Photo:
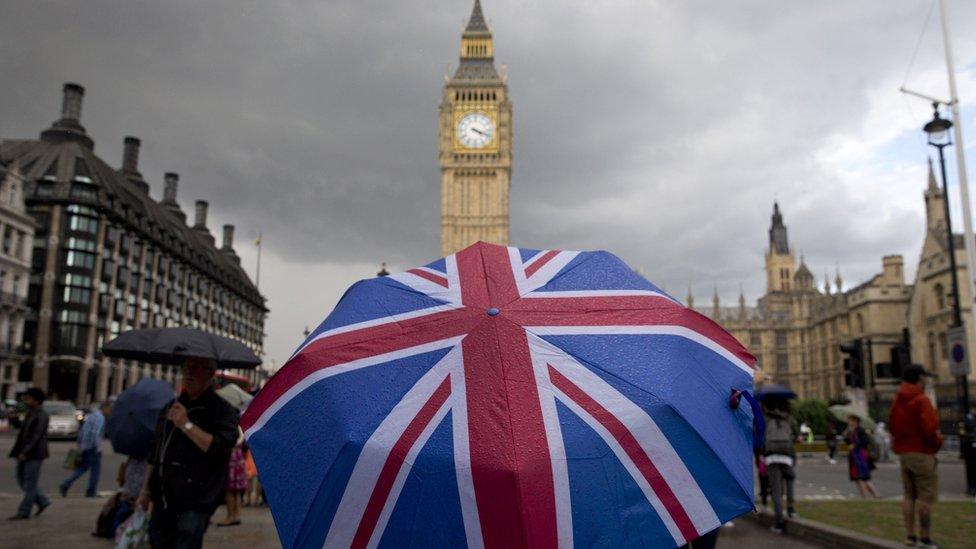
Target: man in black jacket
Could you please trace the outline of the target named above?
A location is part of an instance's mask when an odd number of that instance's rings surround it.
[[[188,549],[201,547],[203,537],[212,514],[223,501],[230,454],[237,437],[237,411],[215,392],[212,383],[216,368],[212,359],[188,358],[182,368],[183,393],[162,411],[149,456],[145,483],[137,504],[146,509],[151,501],[153,509],[150,524],[150,538],[153,549]]]
[[[17,513],[10,520],[28,519],[34,504],[38,507],[35,516],[40,514],[50,505],[50,501],[40,490],[38,486],[40,471],[43,460],[49,457],[47,434],[49,418],[42,406],[45,396],[41,389],[31,388],[21,397],[27,409],[27,414],[9,455],[17,460],[16,479],[24,494]]]

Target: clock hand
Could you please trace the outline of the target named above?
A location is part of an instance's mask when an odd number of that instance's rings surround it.
[[[483,136],[487,136],[486,132],[476,129],[478,128],[471,127],[471,130]]]

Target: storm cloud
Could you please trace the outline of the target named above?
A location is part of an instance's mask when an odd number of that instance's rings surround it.
[[[931,113],[924,103],[898,94],[931,3],[926,1],[861,2],[574,2],[487,0],[482,4],[495,38],[496,64],[508,77],[514,105],[515,164],[512,182],[512,240],[522,247],[611,250],[680,298],[692,287],[703,301],[716,289],[729,304],[743,287],[751,301],[763,291],[762,259],[773,199],[780,201],[793,244],[818,276],[838,265],[849,286],[879,271],[881,255],[900,252],[913,262],[922,238],[926,146],[917,129]],[[0,22],[0,135],[33,137],[57,117],[61,82],[76,81],[87,87],[82,119],[103,159],[119,165],[124,134],[143,138],[141,170],[159,197],[163,171],[179,171],[184,210],[198,197],[211,200],[212,229],[227,221],[238,225],[238,249],[250,273],[256,260],[250,240],[264,234],[261,290],[269,297],[268,352],[271,359],[287,358],[305,326],[319,323],[350,281],[373,275],[383,260],[400,269],[434,259],[439,246],[439,179],[436,111],[445,74],[456,65],[460,35],[471,1],[253,1],[231,0],[140,2],[14,1],[5,4]],[[973,142],[972,99],[976,97],[976,4],[951,1],[965,128]],[[911,88],[947,96],[938,29],[932,16],[907,79]]]

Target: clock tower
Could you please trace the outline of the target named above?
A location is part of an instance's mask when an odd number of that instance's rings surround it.
[[[495,70],[492,34],[486,24],[479,1],[475,0],[472,14],[462,35],[459,66],[444,88],[439,110],[439,161],[441,169],[441,255],[446,256],[479,241],[507,245],[509,240],[509,194],[512,160],[512,109],[505,80]]]

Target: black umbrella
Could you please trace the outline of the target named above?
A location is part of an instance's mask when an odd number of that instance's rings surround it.
[[[119,395],[107,419],[107,429],[114,451],[138,459],[143,459],[148,455],[157,421],[162,410],[174,397],[173,387],[165,381],[146,378],[142,380]]]
[[[755,391],[755,395],[758,400],[763,400],[770,397],[777,398],[781,398],[787,400],[796,398],[797,395],[792,390],[785,386],[777,384],[764,384]]]
[[[103,346],[102,350],[105,356],[154,363],[180,365],[187,357],[201,357],[215,360],[219,368],[232,369],[253,368],[261,364],[261,360],[247,347],[241,342],[222,336],[189,328],[153,328],[127,331]]]

